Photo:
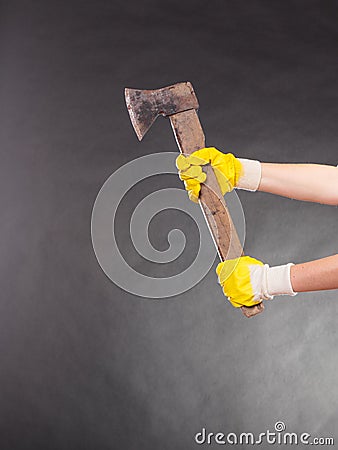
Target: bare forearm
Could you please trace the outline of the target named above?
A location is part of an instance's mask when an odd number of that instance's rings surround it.
[[[303,292],[323,290],[338,289],[338,254],[328,257],[300,264],[297,264],[291,267],[291,281],[292,287],[295,292]]]
[[[285,164],[261,163],[262,173],[260,184],[258,190],[263,192],[267,192],[299,200],[315,202],[331,205],[338,205],[338,168],[333,166],[312,164]]]

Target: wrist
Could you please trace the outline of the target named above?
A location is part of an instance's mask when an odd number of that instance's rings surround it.
[[[252,191],[256,191],[258,189],[261,179],[261,165],[260,161],[247,159],[238,158],[242,166],[242,173],[236,185],[236,188],[241,189]]]
[[[266,288],[267,294],[271,296],[280,295],[284,295],[295,296],[296,294],[292,288],[290,270],[291,272],[291,266],[295,265],[292,263],[287,264],[279,266],[271,267],[267,267],[266,272]]]

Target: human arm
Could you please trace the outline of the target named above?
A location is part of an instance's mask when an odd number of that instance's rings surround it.
[[[259,191],[266,192],[299,200],[314,202],[331,205],[338,205],[338,168],[333,166],[314,164],[287,164],[261,163],[261,177],[258,189]]]
[[[334,166],[315,164],[292,164],[262,163],[255,160],[236,158],[231,153],[225,154],[212,147],[196,151],[186,159],[182,154],[177,159],[177,166],[180,172],[180,176],[184,183],[191,199],[197,201],[201,183],[205,181],[205,175],[202,171],[203,165],[210,163],[214,169],[223,194],[235,188],[253,191],[257,190],[304,201],[308,201],[331,205],[338,205],[338,168]]]
[[[244,189],[254,191],[258,190],[301,200],[317,202],[332,205],[338,205],[338,167],[312,164],[282,164],[262,163],[253,160],[237,159],[231,154],[223,154],[213,147],[194,152],[187,160],[181,155],[177,162],[178,169],[192,200],[197,201],[201,183],[205,181],[205,175],[202,171],[201,166],[210,163],[214,169],[223,193],[227,192],[234,188]],[[335,255],[318,260],[296,265],[290,264],[270,268],[268,265],[246,257],[239,258],[235,265],[233,260],[220,263],[217,269],[217,273],[224,292],[234,306],[252,306],[264,300],[270,299],[277,295],[294,295],[299,292],[334,289],[338,289],[338,256]],[[222,269],[229,268],[229,264],[234,266],[231,271]],[[198,161],[201,157],[202,162]]]
[[[338,289],[338,254],[304,263],[293,265],[290,272],[292,288],[296,292],[303,292],[325,290]]]
[[[218,265],[216,271],[224,293],[234,307],[248,306],[252,306],[264,300],[270,300],[279,295],[289,295],[294,296],[298,292],[306,292],[323,290],[338,289],[338,255],[334,255],[320,259],[295,265],[291,263],[282,266],[270,267],[258,260],[247,256],[223,262]]]

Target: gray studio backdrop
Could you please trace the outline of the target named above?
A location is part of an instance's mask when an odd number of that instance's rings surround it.
[[[30,449],[198,449],[193,437],[200,431],[231,433],[273,431],[276,421],[284,421],[287,431],[337,438],[338,292],[311,293],[272,300],[264,313],[250,320],[227,304],[216,281],[214,269],[192,290],[167,300],[149,300],[124,292],[106,277],[96,260],[91,242],[90,222],[93,203],[104,181],[122,165],[142,155],[177,149],[167,120],[159,119],[141,144],[137,141],[123,101],[123,87],[154,88],[186,80],[192,81],[200,101],[200,116],[209,144],[240,156],[264,161],[338,164],[338,61],[337,2],[331,1],[144,1],[39,1],[3,2],[0,12],[0,193],[1,203],[0,388],[0,446],[2,450]],[[272,265],[309,260],[337,253],[337,208],[240,191],[246,222],[245,252]],[[182,226],[188,243],[172,274],[189,265],[197,249],[198,232],[183,212],[168,211],[158,215],[148,230],[155,248],[166,250],[168,231]],[[168,175],[142,181],[125,198],[118,213],[120,242],[126,258],[146,271],[148,266],[135,256],[126,231],[132,210],[145,194],[162,187],[183,187],[175,175]]]

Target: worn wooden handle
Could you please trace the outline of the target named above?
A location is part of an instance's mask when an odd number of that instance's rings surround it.
[[[211,166],[207,166],[205,170],[207,175],[206,183],[202,184],[199,200],[200,206],[207,221],[216,247],[221,261],[235,258],[243,254],[243,250],[237,233],[219,186],[213,170]],[[197,150],[205,147],[205,136],[196,111],[194,109],[178,113],[170,116],[171,125],[180,151],[185,154],[189,154]],[[247,317],[251,317],[263,311],[265,306],[261,303],[252,307],[241,307],[243,314]]]

